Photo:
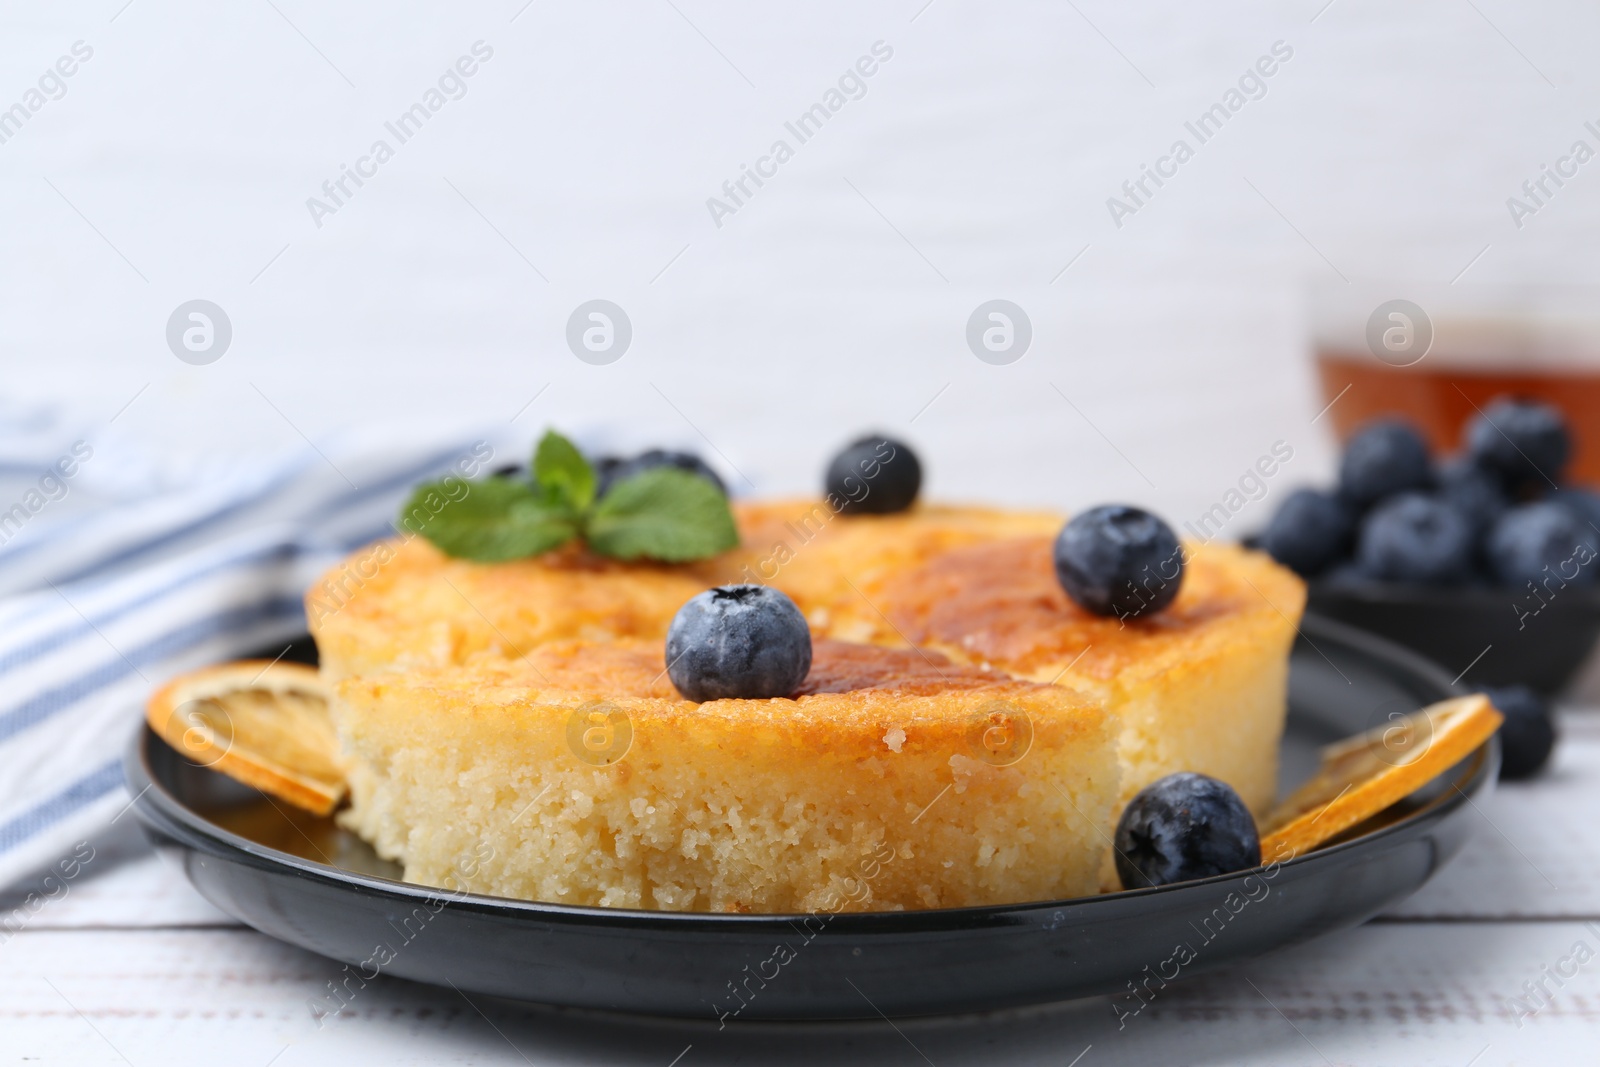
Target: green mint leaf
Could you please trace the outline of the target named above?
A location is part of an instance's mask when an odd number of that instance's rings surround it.
[[[574,511],[581,512],[587,509],[594,499],[597,477],[588,461],[570,440],[552,430],[546,432],[536,448],[533,463],[534,479],[539,485],[560,498]]]
[[[738,545],[738,534],[726,497],[706,479],[676,468],[660,467],[646,470],[615,483],[592,511],[587,522],[586,537],[590,548],[598,553],[624,560],[646,558],[667,562],[681,562],[709,557]]]
[[[449,556],[484,562],[496,562],[536,555],[556,548],[576,537],[580,529],[575,512],[542,499],[537,488],[524,482],[492,477],[470,482],[452,478],[419,486],[401,512],[400,526],[414,533],[422,535]]]

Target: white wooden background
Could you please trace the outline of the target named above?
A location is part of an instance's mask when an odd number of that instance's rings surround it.
[[[1308,364],[1303,287],[1345,278],[1599,283],[1600,172],[1589,165],[1519,229],[1504,203],[1598,119],[1600,10],[1579,0],[1290,0],[1219,2],[828,0],[773,9],[723,0],[470,0],[448,4],[104,0],[64,6],[0,0],[0,107],[10,106],[78,39],[96,54],[0,151],[0,400],[49,403],[96,446],[97,472],[163,449],[193,460],[295,444],[353,425],[514,421],[529,436],[552,421],[593,445],[687,444],[707,452],[742,493],[807,490],[834,443],[870,423],[914,440],[938,495],[1071,508],[1113,497],[1151,503],[1180,522],[1213,504],[1276,439],[1292,444],[1296,459],[1237,523],[1255,525],[1285,486],[1329,477],[1331,449]],[[382,980],[362,994],[356,1015],[316,1033],[304,1005],[331,965],[228,923],[136,843],[124,818],[90,872],[0,950],[0,1062],[175,1064],[446,1063],[987,1063],[1537,1064],[1595,1060],[1595,962],[1519,1029],[1504,1004],[1600,921],[1600,739],[1589,689],[1550,777],[1496,793],[1470,850],[1419,896],[1379,923],[1175,989],[1116,1034],[1103,1001],[940,1022],[714,1030],[464,1002],[453,994]],[[339,214],[314,227],[304,203],[479,38],[496,56]],[[716,229],[704,203],[881,38],[896,56],[739,214]],[[1295,57],[1147,206],[1118,230],[1104,204],[1281,39]],[[561,340],[570,310],[597,295],[622,303],[635,323],[634,349],[607,368],[579,363]],[[978,363],[962,338],[970,310],[995,296],[1020,302],[1034,320],[1034,348],[1007,368]],[[234,323],[233,348],[212,366],[179,364],[162,337],[171,310],[197,296],[221,303]]]

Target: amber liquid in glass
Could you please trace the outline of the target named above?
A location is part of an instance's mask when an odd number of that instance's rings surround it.
[[[1566,414],[1574,439],[1574,453],[1566,480],[1600,487],[1600,369],[1556,367],[1503,368],[1450,366],[1447,362],[1426,360],[1414,367],[1396,368],[1384,365],[1367,353],[1320,351],[1316,361],[1325,402],[1334,401],[1327,416],[1341,442],[1364,423],[1381,416],[1401,416],[1415,424],[1440,456],[1459,451],[1464,424],[1496,398],[1508,394],[1554,404]]]

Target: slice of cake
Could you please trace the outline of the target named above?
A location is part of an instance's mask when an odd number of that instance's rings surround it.
[[[1020,681],[921,651],[817,640],[807,682],[793,699],[686,701],[671,688],[659,640],[544,643],[518,661],[487,654],[457,666],[348,678],[336,686],[331,715],[353,765],[347,824],[420,883],[557,903],[650,909],[772,913],[972,906],[1081,896],[1097,890],[1119,786],[1118,725],[1101,707],[1066,687]]]

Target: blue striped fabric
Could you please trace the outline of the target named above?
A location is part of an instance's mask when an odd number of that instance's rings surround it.
[[[391,522],[411,485],[454,469],[480,473],[505,458],[508,441],[484,434],[406,442],[354,435],[239,467],[226,477],[123,499],[80,493],[73,505],[21,512],[0,545],[0,888],[60,859],[129,806],[120,766],[123,749],[142,722],[143,703],[150,691],[175,673],[286,642],[306,629],[301,597],[315,577],[349,551],[393,531]],[[7,450],[0,486],[0,520],[60,451],[43,447],[36,467]]]
[[[57,715],[70,711],[87,697],[140,672],[139,665],[157,666],[212,635],[251,631],[252,624],[270,620],[298,623],[305,619],[300,599],[275,595],[259,603],[231,607],[188,622],[140,646],[120,651],[121,656],[98,667],[70,677],[59,685],[0,712],[0,743]]]
[[[119,789],[124,783],[121,759],[113,759],[85,775],[63,790],[22,813],[0,827],[0,854],[33,838],[89,804]]]

